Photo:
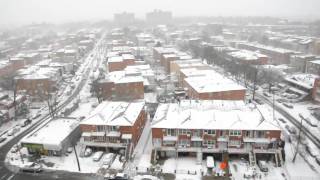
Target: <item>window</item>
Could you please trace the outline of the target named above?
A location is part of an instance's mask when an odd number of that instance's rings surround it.
[[[210,135],[215,135],[216,131],[215,133],[215,130],[204,130],[204,133]]]
[[[105,130],[105,126],[97,126],[97,132],[104,132]]]
[[[166,129],[166,135],[169,136],[176,136],[175,130],[173,129]]]
[[[229,133],[230,136],[241,136],[241,131],[239,130],[230,130]]]
[[[110,131],[117,131],[118,130],[117,126],[110,126]]]
[[[185,135],[190,134],[190,131],[186,129],[179,129],[179,135]]]
[[[211,146],[215,145],[215,141],[213,140],[205,140],[203,144],[205,146]]]
[[[256,131],[256,137],[259,138],[264,138],[265,136],[265,132],[263,131]]]

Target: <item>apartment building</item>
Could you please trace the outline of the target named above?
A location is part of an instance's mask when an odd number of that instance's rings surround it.
[[[208,100],[244,100],[245,96],[246,88],[229,79],[218,73],[213,70],[200,70],[196,68],[192,68],[188,69],[184,69],[180,70],[181,74],[182,86],[187,90],[187,94],[189,98],[193,99]]]
[[[270,46],[266,46],[261,44],[255,43],[247,43],[241,42],[237,44],[238,48],[243,49],[254,51],[260,51],[260,53],[267,55],[270,59],[270,64],[276,64],[274,65],[285,64],[289,64],[290,62],[290,55],[292,55],[296,52],[293,51],[281,48],[277,48]]]
[[[200,155],[203,153],[218,153],[227,152],[230,154],[248,154],[249,152],[260,153],[277,153],[279,143],[281,134],[281,130],[273,119],[272,114],[263,106],[256,106],[252,104],[246,104],[242,101],[222,101],[218,100],[212,101],[184,100],[179,103],[163,104],[159,105],[152,122],[152,135],[153,149],[161,156],[166,156],[181,152]]]
[[[98,89],[103,99],[125,100],[142,99],[144,98],[144,79],[141,75],[140,73],[125,71],[114,71],[109,73],[105,79],[99,81],[98,84]]]
[[[60,69],[58,68],[52,67],[48,67],[30,66],[30,67],[23,69],[18,70],[18,75],[19,76],[15,77],[17,81],[17,89],[26,91],[26,93],[36,98],[44,98],[39,96],[44,95],[48,93],[48,92],[52,92],[56,90],[56,85],[61,81],[62,77],[62,73]]]
[[[109,72],[118,71],[124,70],[127,66],[136,64],[135,63],[135,57],[133,55],[129,54],[121,54],[123,55],[119,55],[108,57],[108,70]]]
[[[316,60],[316,56],[310,55],[292,55],[290,58],[290,66],[294,68],[296,72],[301,72],[305,73],[307,68],[307,63],[310,61]]]
[[[306,73],[317,75],[320,75],[320,60],[314,60],[312,61],[308,61],[306,64]]]
[[[144,108],[145,104],[143,101],[124,102],[118,101],[104,101],[96,107],[94,111],[85,119],[80,123],[80,127],[82,134],[80,142],[83,146],[83,151],[87,147],[109,150],[114,150],[125,149],[127,158],[132,153],[135,146],[136,146],[144,128],[147,116]]]
[[[268,56],[265,55],[260,53],[246,50],[239,50],[241,51],[237,51],[229,53],[227,59],[238,64],[249,65],[260,65],[267,64],[268,62]]]

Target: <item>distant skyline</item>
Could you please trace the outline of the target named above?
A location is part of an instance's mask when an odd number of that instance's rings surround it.
[[[112,19],[114,13],[125,12],[123,11],[135,13],[136,17],[141,19],[145,19],[145,13],[158,9],[172,11],[174,17],[189,16],[267,16],[289,18],[311,20],[316,19],[320,19],[320,12],[318,9],[320,6],[320,0],[112,0],[26,0],[0,0],[0,25],[18,25],[44,22],[55,23],[95,19]]]

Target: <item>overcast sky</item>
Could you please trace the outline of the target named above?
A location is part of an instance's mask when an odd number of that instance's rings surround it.
[[[73,20],[104,19],[112,19],[114,13],[126,11],[135,13],[137,18],[144,18],[144,14],[155,9],[171,10],[174,16],[190,16],[194,15],[217,16],[234,16],[238,15],[245,16],[273,16],[301,18],[320,18],[320,13],[319,9],[320,5],[320,0],[0,0],[0,24],[23,24],[35,22],[62,22]]]

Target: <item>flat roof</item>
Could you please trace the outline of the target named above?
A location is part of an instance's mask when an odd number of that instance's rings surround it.
[[[161,104],[159,105],[154,117],[152,124],[152,128],[184,129],[213,129],[220,130],[218,129],[227,130],[280,130],[276,122],[273,121],[272,113],[268,110],[267,106],[263,105],[246,104],[242,101],[209,100],[184,100],[179,103]]]
[[[67,138],[79,125],[79,120],[71,118],[60,118],[58,119],[52,120],[47,124],[43,127],[34,132],[32,132],[26,136],[21,140],[21,143],[40,144],[42,144],[46,149],[55,150],[61,150],[63,140]]]
[[[239,90],[245,90],[246,88],[227,78],[218,73],[213,70],[206,70],[190,69],[192,70],[188,72],[190,76],[193,70],[194,73],[193,76],[184,79],[191,87],[199,93],[220,92],[224,91]],[[203,75],[200,73],[203,72]]]

